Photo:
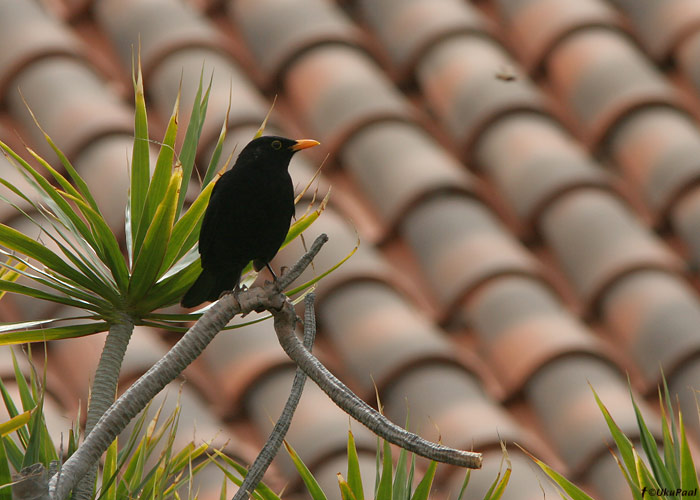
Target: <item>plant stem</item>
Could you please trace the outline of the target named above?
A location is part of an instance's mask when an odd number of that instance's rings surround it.
[[[119,375],[125,353],[134,328],[133,322],[129,316],[124,314],[110,327],[100,359],[95,373],[95,377],[91,389],[85,428],[85,438],[89,435],[101,417],[115,400]],[[77,486],[74,493],[74,500],[89,500],[92,496],[98,465],[96,462],[86,474]]]
[[[327,236],[323,233],[316,240],[309,251],[276,284],[268,283],[262,287],[255,287],[237,294],[227,294],[211,307],[183,336],[172,349],[131,386],[101,417],[83,443],[54,476],[49,480],[49,492],[53,500],[65,499],[76,484],[99,459],[115,438],[126,426],[147,404],[159,392],[182,372],[204,349],[221,329],[238,313],[248,313],[261,307],[274,311],[283,310],[286,304],[292,307],[285,295],[280,292],[279,282],[288,283],[298,278],[327,240]],[[292,321],[296,321],[296,315],[292,309]]]
[[[301,368],[297,367],[289,397],[268,439],[248,471],[238,491],[234,496],[232,500],[246,500],[250,497],[279,450],[291,423],[292,418],[300,399],[307,376]],[[311,292],[305,298],[304,337],[303,344],[305,348],[311,351],[315,337],[316,329],[314,306],[315,293]],[[295,320],[291,323],[284,327],[294,336]],[[284,325],[278,324],[278,328]]]
[[[311,353],[303,345],[293,332],[289,333],[283,328],[277,328],[277,322],[290,321],[284,316],[295,315],[293,307],[287,302],[282,310],[272,311],[280,344],[287,354],[341,409],[364,425],[376,435],[400,447],[432,460],[473,469],[481,468],[482,458],[480,453],[462,451],[428,441],[396,425],[356,395],[338,379]]]

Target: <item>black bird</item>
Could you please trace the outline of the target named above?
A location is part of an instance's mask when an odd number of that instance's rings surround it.
[[[283,243],[289,229],[294,209],[294,189],[288,169],[291,158],[296,152],[319,144],[316,140],[294,140],[273,136],[262,136],[251,141],[241,151],[233,167],[220,178],[214,187],[204,216],[199,239],[202,273],[182,298],[181,305],[190,308],[207,301],[216,301],[224,291],[232,290],[239,284],[242,271],[251,260],[256,271],[268,265]]]

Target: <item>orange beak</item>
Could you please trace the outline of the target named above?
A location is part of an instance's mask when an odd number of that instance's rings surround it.
[[[318,141],[310,139],[302,139],[296,141],[294,145],[289,148],[294,151],[298,151],[316,146],[320,144]]]

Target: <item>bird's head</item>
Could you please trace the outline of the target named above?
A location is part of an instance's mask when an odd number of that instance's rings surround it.
[[[239,156],[238,162],[251,162],[271,164],[281,164],[286,167],[294,154],[300,150],[309,148],[318,145],[318,141],[307,139],[295,140],[277,136],[262,136],[251,141],[244,147]]]

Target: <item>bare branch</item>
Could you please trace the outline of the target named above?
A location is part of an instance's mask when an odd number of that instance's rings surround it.
[[[396,425],[362,400],[338,379],[314,356],[306,349],[295,335],[277,327],[278,321],[281,325],[291,317],[295,317],[295,312],[290,302],[286,302],[283,310],[273,312],[279,342],[288,355],[341,409],[364,425],[378,436],[407,450],[427,458],[441,462],[473,469],[481,468],[482,458],[480,453],[462,451],[428,441]]]
[[[277,453],[289,428],[293,415],[301,396],[306,379],[306,375],[301,368],[297,368],[290,393],[284,408],[269,437],[256,459],[251,466],[238,491],[234,496],[232,500],[244,500],[250,497]],[[305,349],[311,351],[315,337],[316,329],[314,306],[315,293],[310,293],[305,299],[304,338],[303,344]],[[293,323],[277,324],[276,328],[285,328],[288,334],[294,335],[294,329],[296,321],[296,316]]]
[[[323,233],[316,240],[309,251],[276,283],[270,283],[234,294],[225,295],[207,311],[202,316],[175,345],[172,349],[127,390],[102,416],[84,442],[65,463],[58,474],[53,475],[49,483],[49,494],[53,500],[60,500],[64,499],[90,467],[96,463],[115,438],[126,426],[147,404],[159,392],[182,372],[204,349],[221,329],[237,314],[241,313],[245,314],[257,309],[266,309],[272,312],[283,309],[286,303],[292,305],[281,291],[288,284],[298,278],[328,239]],[[296,321],[296,314],[291,322]]]

